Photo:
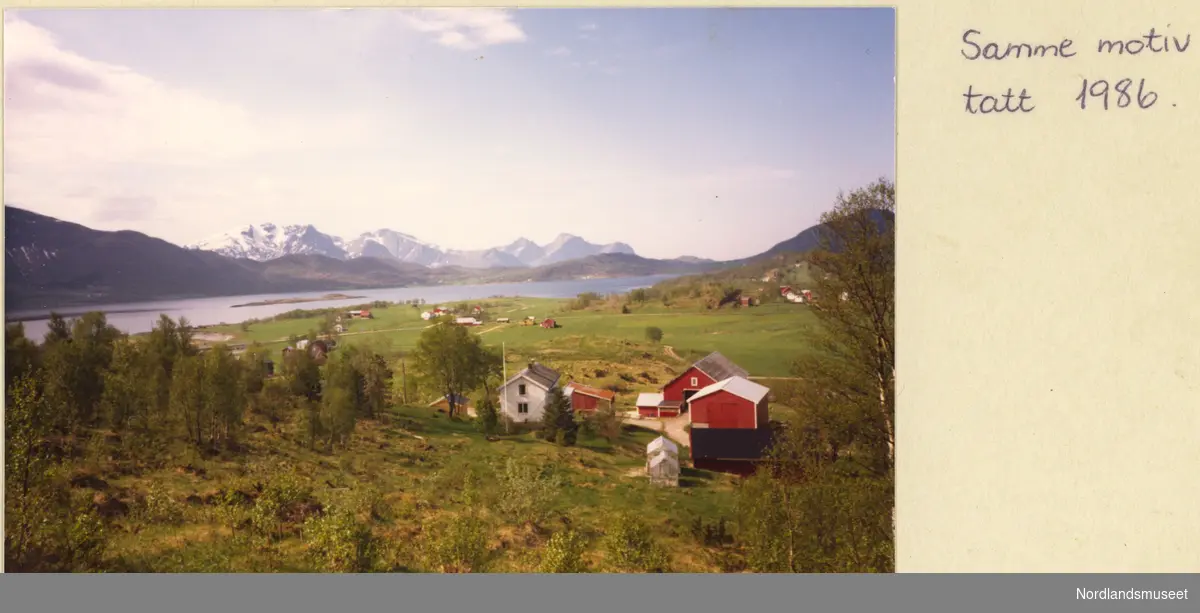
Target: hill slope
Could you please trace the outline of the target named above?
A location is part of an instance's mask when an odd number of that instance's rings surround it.
[[[103,232],[6,205],[6,272],[5,297],[7,310],[39,310],[70,306],[170,299],[309,291],[380,288],[463,282],[544,281],[665,274],[684,274],[704,270],[706,265],[681,261],[653,260],[626,253],[604,253],[535,268],[522,267],[510,253],[500,258],[509,267],[481,269],[451,261],[434,267],[397,258],[388,245],[366,240],[382,253],[342,259],[316,253],[292,254],[265,261],[230,258],[210,251],[183,248],[137,232]]]

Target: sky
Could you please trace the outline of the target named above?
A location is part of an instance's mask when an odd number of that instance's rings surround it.
[[[839,194],[895,174],[895,21],[893,9],[474,9],[232,10],[6,10],[4,14],[4,203],[102,230],[131,229],[183,245],[254,223],[305,224],[346,239],[386,227],[450,249],[479,249],[503,245],[522,237],[544,244],[567,232],[597,243],[624,241],[645,257],[698,256],[724,260],[754,255],[816,223]]]

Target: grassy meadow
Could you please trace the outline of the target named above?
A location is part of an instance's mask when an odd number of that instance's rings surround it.
[[[95,457],[78,465],[73,481],[98,490],[97,495],[132,501],[129,510],[111,523],[106,568],[131,572],[304,572],[329,570],[326,560],[305,553],[312,548],[302,533],[306,516],[334,507],[351,510],[382,546],[370,570],[401,572],[437,571],[437,553],[431,551],[459,517],[474,510],[486,528],[483,557],[474,571],[534,572],[550,534],[569,526],[588,543],[584,558],[591,570],[611,569],[600,541],[619,513],[627,512],[642,518],[663,550],[670,552],[670,570],[678,572],[721,572],[720,549],[698,537],[693,526],[698,517],[707,525],[733,517],[734,482],[731,476],[685,468],[679,488],[653,488],[643,476],[645,445],[657,434],[629,425],[615,444],[585,435],[575,447],[561,447],[535,438],[532,434],[486,438],[469,422],[451,420],[433,411],[396,407],[376,420],[361,421],[350,446],[334,455],[288,443],[286,431],[267,420],[254,418],[239,452],[123,476],[117,463]],[[537,525],[515,522],[511,510],[514,496],[528,491],[528,481],[505,481],[505,462],[511,457],[523,465],[552,467],[554,487],[526,503],[537,505]],[[264,537],[256,512],[274,497],[293,509],[271,525],[271,538]],[[460,493],[472,482],[477,493],[468,502]]]

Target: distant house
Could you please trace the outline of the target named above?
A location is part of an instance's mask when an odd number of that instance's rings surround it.
[[[472,312],[477,315],[482,313],[483,310],[482,307],[477,305],[472,308]]]
[[[551,329],[559,327],[557,323],[554,319],[546,319],[540,323],[542,328]]]
[[[481,322],[477,319],[473,317],[456,317],[455,323],[459,325],[476,326],[481,325]]]
[[[753,305],[753,298],[749,296],[741,296],[739,299],[740,305],[744,307],[748,307]]]
[[[748,377],[749,373],[718,352],[714,352],[697,362],[663,386],[662,391],[664,398],[664,402],[679,402],[679,411],[688,411],[690,398],[702,389],[722,380],[732,377]]]
[[[582,413],[588,413],[593,412],[600,408],[612,408],[616,397],[614,392],[572,382],[564,388],[564,392],[570,401],[573,410]]]
[[[345,331],[345,327],[341,324],[336,324],[334,327],[334,331],[339,334],[343,333]]]
[[[495,321],[498,323],[508,323],[510,322],[510,318],[505,317],[503,318],[499,318]]]
[[[475,408],[470,399],[463,395],[455,394],[454,396],[456,412],[464,412],[469,415],[475,414]],[[428,406],[440,409],[445,412],[449,411],[449,405],[448,396],[443,396],[428,405]]]
[[[556,387],[560,377],[559,373],[541,364],[531,362],[528,366],[505,382],[500,388],[501,412],[516,422],[536,422],[542,419],[548,392]]]
[[[785,297],[789,294],[792,293],[792,288],[789,286],[781,286],[780,289],[780,295]]]
[[[769,420],[768,403],[769,388],[739,376],[734,376],[707,386],[691,397],[689,402],[692,428],[735,429],[752,429],[766,426]]]
[[[812,294],[811,290],[806,289],[801,291],[801,295],[803,296],[804,300],[808,302],[812,302]]]
[[[421,313],[421,317],[422,319],[427,321],[437,316],[435,314],[428,311],[426,311]]]

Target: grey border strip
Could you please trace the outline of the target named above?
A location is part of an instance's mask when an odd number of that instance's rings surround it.
[[[727,613],[816,612],[879,613],[891,611],[915,611],[923,613],[982,611],[1190,612],[1200,611],[1200,575],[995,574],[941,575],[295,575],[6,575],[0,576],[0,609],[17,613],[184,612],[269,611],[333,613],[368,611],[408,612],[412,611],[557,613],[643,611],[662,613],[677,611]],[[1078,599],[1078,589],[1096,595],[1105,590],[1173,591],[1187,599],[1161,600]]]

